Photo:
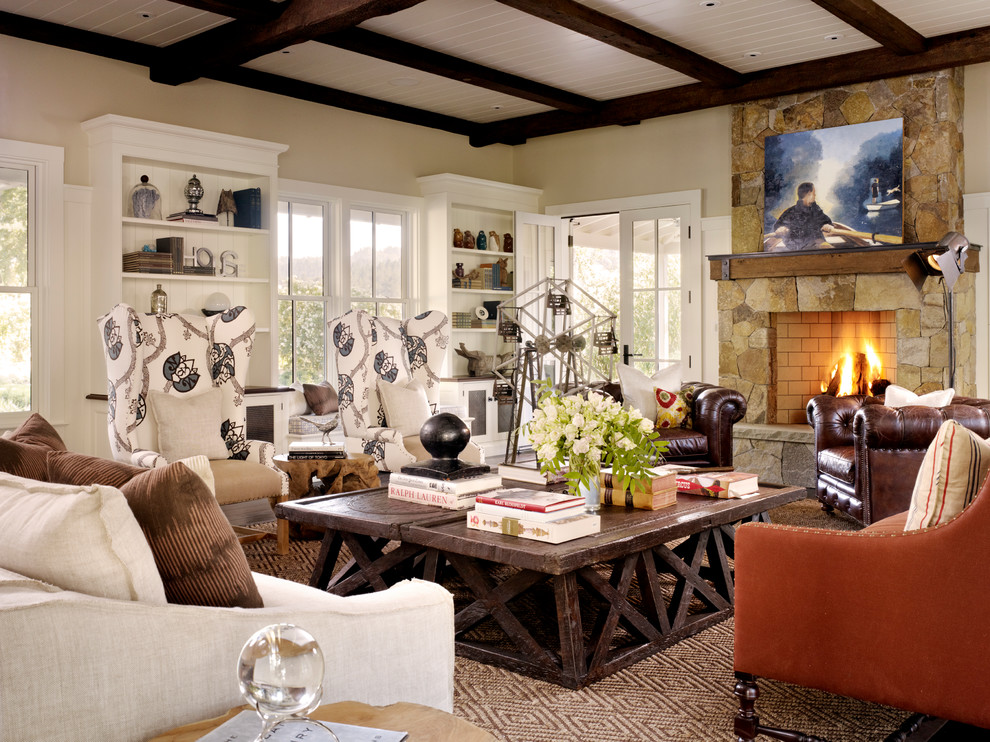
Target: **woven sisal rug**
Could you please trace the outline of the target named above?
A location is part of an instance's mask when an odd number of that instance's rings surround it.
[[[584,689],[571,690],[462,658],[456,658],[454,712],[506,742],[710,742],[734,739],[731,723],[737,707],[732,692],[733,623],[730,619]],[[765,724],[798,730],[836,742],[876,742],[885,738],[908,716],[906,712],[763,679],[757,709]],[[250,543],[244,546],[251,569],[307,584],[319,549],[319,540],[292,541],[289,555],[276,556],[272,540]],[[854,531],[858,526],[844,516],[828,516],[811,500],[794,503],[770,512],[774,522]]]

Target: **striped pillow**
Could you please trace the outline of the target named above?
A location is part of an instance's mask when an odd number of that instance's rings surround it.
[[[990,443],[954,420],[948,420],[941,425],[935,438],[930,445],[923,461],[915,483],[905,529],[912,530],[938,525],[957,515],[974,499],[990,469]]]

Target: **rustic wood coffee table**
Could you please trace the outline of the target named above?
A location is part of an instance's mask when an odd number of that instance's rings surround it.
[[[804,487],[761,487],[758,494],[744,499],[723,500],[679,494],[676,505],[657,511],[603,506],[601,533],[556,545],[467,529],[465,511],[452,511],[388,498],[386,488],[317,497],[277,505],[277,514],[291,521],[327,528],[310,584],[340,595],[383,588],[412,576],[447,584],[455,594],[456,654],[576,689],[626,667],[729,616],[733,609],[733,575],[731,563],[736,525],[745,521],[769,521],[767,510],[807,497]],[[335,571],[342,544],[350,550],[351,560]]]

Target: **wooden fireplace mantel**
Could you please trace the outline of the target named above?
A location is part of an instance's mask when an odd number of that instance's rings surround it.
[[[902,263],[907,256],[919,250],[926,254],[945,252],[935,241],[892,246],[883,246],[805,250],[794,252],[761,252],[728,254],[707,256],[710,263],[710,279],[715,280],[731,280],[759,278],[850,274],[899,273],[904,271]],[[971,245],[967,253],[966,272],[979,272],[979,245]]]

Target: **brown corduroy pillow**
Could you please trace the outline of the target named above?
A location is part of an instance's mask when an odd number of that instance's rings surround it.
[[[9,439],[18,442],[42,447],[58,451],[65,451],[66,447],[58,432],[44,417],[37,413],[32,413],[12,434]]]
[[[47,469],[46,458],[49,451],[65,451],[65,445],[58,433],[40,414],[34,413],[7,437],[0,438],[0,471],[14,475],[47,482]]]
[[[48,457],[48,474],[51,481],[75,485],[102,484],[116,487],[122,491],[149,544],[165,588],[168,603],[207,606],[256,608],[264,606],[240,544],[215,499],[202,479],[183,464],[178,462],[153,469],[145,469],[110,460],[69,452],[51,452]]]

